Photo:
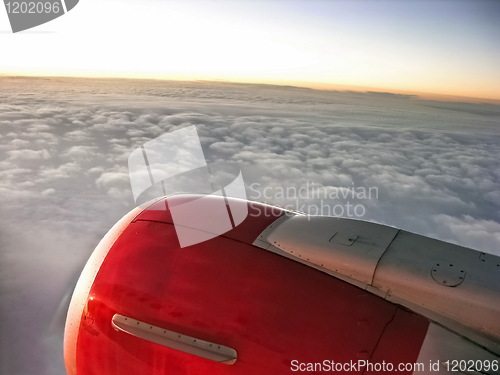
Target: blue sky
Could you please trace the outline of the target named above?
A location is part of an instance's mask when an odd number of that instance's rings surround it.
[[[500,100],[500,71],[497,67],[500,56],[500,26],[496,21],[500,15],[500,2],[492,1],[346,1],[310,0],[238,1],[82,0],[76,8],[65,16],[26,32],[14,35],[10,33],[6,12],[0,12],[0,42],[4,51],[0,64],[0,73],[9,74],[159,78],[185,80],[222,80],[300,85],[318,88],[333,88],[347,86],[403,92],[426,92],[438,94],[478,97]]]

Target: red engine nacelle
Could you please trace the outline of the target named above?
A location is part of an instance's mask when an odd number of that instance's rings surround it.
[[[198,198],[194,196],[177,196],[158,201],[148,208],[136,208],[115,225],[97,247],[82,273],[71,303],[65,334],[65,359],[68,375],[236,374],[241,375],[271,374],[278,375],[306,369],[307,364],[324,366],[316,368],[316,373],[328,372],[328,366],[347,366],[343,372],[355,374],[370,373],[366,369],[353,367],[368,361],[380,363],[411,363],[416,360],[429,324],[428,320],[361,289],[315,269],[252,245],[259,235],[286,211],[262,204],[229,199],[232,205],[248,205],[248,217],[231,231],[199,244],[181,248],[175,230],[169,208]]]

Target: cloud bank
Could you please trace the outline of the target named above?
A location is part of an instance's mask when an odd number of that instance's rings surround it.
[[[241,168],[250,198],[311,213],[329,213],[328,208],[350,204],[364,206],[363,219],[382,223],[500,255],[500,105],[424,101],[411,97],[376,93],[326,92],[290,87],[201,82],[191,83],[147,81],[22,78],[0,77],[0,212],[3,218],[0,226],[1,298],[1,371],[12,375],[41,374],[63,374],[61,338],[65,307],[63,298],[71,289],[87,257],[108,228],[135,205],[128,178],[127,160],[131,151],[163,133],[196,124],[215,184],[225,185]],[[368,198],[359,195],[360,189],[372,187],[377,193]],[[182,191],[183,185],[169,187]]]

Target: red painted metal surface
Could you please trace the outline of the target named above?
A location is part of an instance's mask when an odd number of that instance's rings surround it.
[[[258,203],[232,199],[233,205],[246,205],[248,212],[247,218],[242,223],[232,230],[226,233],[222,234],[222,236],[251,244],[262,232],[278,218],[287,212],[282,209],[276,207]],[[135,221],[140,220],[167,223],[173,224],[173,220],[168,207],[178,205],[192,201],[200,197],[199,196],[187,195],[177,195],[165,200],[161,200],[151,205],[136,218]],[[222,197],[213,197],[216,199],[222,199]]]
[[[240,226],[224,235],[190,247],[180,248],[167,210],[154,212],[149,209],[132,222],[112,247],[94,282],[79,330],[77,349],[77,375],[87,375],[232,374],[244,375],[269,374],[290,374],[293,360],[303,363],[329,361],[347,363],[364,359],[411,362],[416,360],[428,326],[426,320],[351,285],[306,266],[250,245],[260,232],[280,215],[250,215]],[[113,329],[111,319],[116,313],[187,335],[234,348],[238,353],[238,360],[233,366],[217,363],[152,343]],[[350,371],[358,375],[364,371]],[[261,205],[262,214],[267,209]]]

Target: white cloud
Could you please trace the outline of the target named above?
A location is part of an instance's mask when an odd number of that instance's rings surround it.
[[[77,177],[81,169],[79,165],[75,162],[67,162],[69,163],[62,164],[55,167],[49,167],[41,166],[38,173],[38,179],[39,183],[50,183],[58,182],[61,180],[69,178],[72,176]]]
[[[25,147],[31,144],[30,143],[30,142],[26,140],[19,139],[15,139],[11,141],[10,140],[10,144],[16,147],[23,148],[21,147]]]
[[[49,159],[50,157],[50,153],[46,150],[39,150],[24,149],[20,150],[17,150],[7,151],[7,155],[9,155],[9,159],[12,160],[30,160],[45,159]]]
[[[441,214],[433,216],[432,219],[443,239],[469,247],[474,248],[493,249],[497,249],[500,242],[500,223],[496,221],[492,220],[476,219],[468,215],[460,217],[455,217]]]
[[[41,192],[41,195],[44,196],[52,195],[56,193],[56,190],[52,188],[48,188]]]
[[[91,157],[95,157],[98,150],[96,146],[76,145],[77,146],[72,146],[67,150],[62,153],[62,156],[72,159],[79,159]]]
[[[96,185],[101,188],[112,188],[117,189],[118,187],[125,188],[130,187],[129,177],[127,170],[122,172],[105,172],[100,175],[96,180]]]

